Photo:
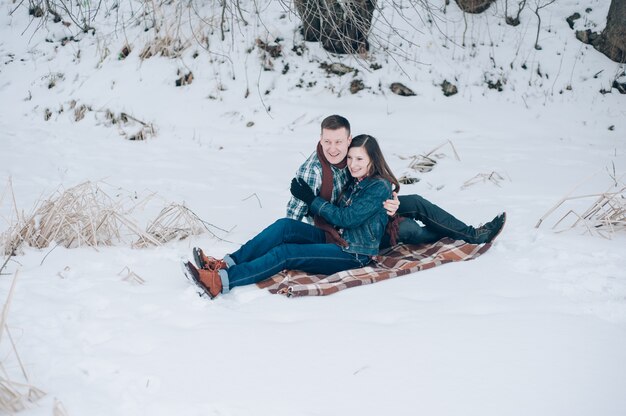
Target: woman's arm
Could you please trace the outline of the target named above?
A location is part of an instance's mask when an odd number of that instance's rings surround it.
[[[331,204],[320,197],[316,197],[311,204],[311,210],[313,213],[321,216],[333,225],[348,229],[357,227],[361,225],[377,212],[384,209],[382,205],[383,201],[389,199],[391,195],[391,185],[386,181],[382,179],[375,179],[370,182],[353,200],[351,205],[346,207],[338,207]]]

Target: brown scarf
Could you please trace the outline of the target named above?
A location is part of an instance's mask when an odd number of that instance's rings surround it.
[[[399,232],[399,224],[406,218],[400,217],[396,214],[391,218],[390,218],[387,224],[385,232],[389,235],[390,239],[390,246],[394,246],[398,243],[397,239]]]
[[[322,183],[319,196],[324,199],[330,202],[331,201],[334,185],[333,176],[333,172],[330,164],[324,155],[321,143],[318,142],[317,149],[317,155],[322,167]],[[314,215],[314,222],[315,226],[323,230],[326,235],[326,242],[336,244],[342,247],[348,247],[348,243],[341,237],[336,229],[322,217],[318,215]],[[332,166],[342,169],[348,165],[345,159],[341,163]]]

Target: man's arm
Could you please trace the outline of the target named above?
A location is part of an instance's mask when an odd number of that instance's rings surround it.
[[[317,196],[321,187],[321,166],[318,166],[319,163],[314,155],[311,155],[299,168],[296,174],[296,178],[302,178],[310,187]],[[303,220],[310,223],[313,222],[311,218],[307,216],[308,212],[308,206],[303,202],[292,196],[287,204],[286,217],[301,221]]]
[[[286,216],[287,218],[291,218],[298,221],[302,221],[305,218],[308,211],[308,207],[301,201],[297,199],[292,196],[289,201],[287,205]]]
[[[399,209],[400,203],[396,192],[392,192],[393,199],[389,199],[383,202],[383,206],[387,212],[388,216],[394,216],[398,209]]]

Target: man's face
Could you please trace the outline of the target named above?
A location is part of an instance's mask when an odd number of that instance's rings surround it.
[[[342,162],[345,158],[352,138],[345,127],[336,130],[324,129],[322,131],[320,142],[325,156],[329,163],[334,165]]]

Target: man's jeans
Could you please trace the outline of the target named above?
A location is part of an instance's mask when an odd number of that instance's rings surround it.
[[[338,245],[326,243],[325,232],[311,225],[285,217],[275,222],[245,244],[239,250],[223,258],[229,265],[228,269],[220,270],[224,294],[234,287],[251,284],[261,281],[285,269],[301,270],[309,273],[329,275],[340,271],[362,267],[371,261],[371,257],[364,255],[358,255],[345,252]]]
[[[441,208],[418,195],[399,196],[400,206],[397,212],[399,216],[404,217],[399,226],[398,242],[410,244],[422,244],[433,243],[444,237],[465,241],[471,243],[481,243],[486,241],[488,232],[477,231],[473,226],[469,226]],[[389,247],[389,239],[386,235],[382,242],[381,248]],[[420,226],[415,220],[421,221],[425,226]]]

